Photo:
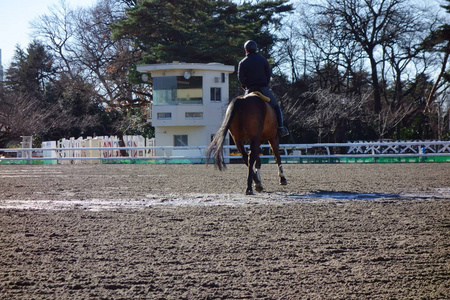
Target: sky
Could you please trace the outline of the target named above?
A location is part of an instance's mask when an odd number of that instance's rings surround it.
[[[9,65],[13,57],[16,45],[20,45],[21,49],[26,49],[28,45],[33,39],[31,36],[32,30],[30,22],[45,14],[49,14],[49,8],[53,6],[58,5],[61,0],[0,0],[0,38],[1,60],[4,70],[9,67]],[[65,0],[71,8],[84,7],[89,7],[95,4],[98,0]],[[432,2],[444,2],[441,0],[435,0]],[[295,3],[297,1],[291,1]]]
[[[20,45],[21,49],[26,49],[28,45],[33,39],[31,36],[32,30],[30,26],[30,22],[38,18],[38,17],[49,13],[49,8],[59,4],[60,0],[0,0],[0,38],[1,60],[4,70],[9,67],[9,65],[14,55],[16,45]],[[96,0],[65,0],[71,8],[84,7],[89,7],[96,3]]]

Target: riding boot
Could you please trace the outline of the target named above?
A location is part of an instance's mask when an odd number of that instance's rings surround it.
[[[283,122],[283,118],[282,114],[281,109],[278,105],[276,108],[275,106],[275,111],[277,116],[278,124],[278,132],[281,137],[283,137],[289,135],[289,132],[287,128],[285,127],[284,126]]]

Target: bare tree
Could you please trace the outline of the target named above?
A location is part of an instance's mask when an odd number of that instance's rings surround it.
[[[401,106],[394,109],[388,106],[384,106],[380,112],[376,115],[372,115],[373,119],[372,122],[375,126],[374,127],[377,131],[379,138],[382,139],[391,131],[397,127],[406,117],[410,116],[412,112],[416,111],[416,107],[415,107],[414,103],[409,103],[407,104],[402,104]]]
[[[440,139],[448,139],[450,130],[450,94],[447,88],[447,90],[440,92],[438,97],[429,105],[426,112],[426,116],[428,117],[430,130],[432,130],[432,134],[435,138]]]
[[[58,6],[53,6],[49,8],[49,14],[42,16],[38,19],[30,23],[34,29],[34,34],[44,40],[48,48],[55,53],[57,60],[59,72],[66,72],[72,79],[81,70],[72,70],[75,66],[73,63],[73,58],[69,50],[74,38],[74,19],[73,12],[65,0],[61,0]]]
[[[140,52],[134,51],[129,40],[111,40],[111,34],[110,25],[124,15],[124,6],[128,3],[111,0],[98,2],[95,6],[88,8],[81,8],[76,10],[70,9],[64,1],[60,2],[59,6],[53,7],[50,14],[40,17],[38,21],[34,22],[35,33],[47,42],[55,53],[60,63],[60,72],[67,72],[72,78],[81,76],[87,82],[97,87],[97,92],[102,103],[113,108],[118,108],[126,106],[132,102],[133,85],[128,80],[127,75],[133,64],[140,60]]]
[[[411,1],[405,0],[328,0],[318,3],[308,5],[307,14],[302,15],[302,37],[309,41],[320,55],[316,63],[323,63],[325,57],[325,61],[333,62],[336,67],[346,69],[349,76],[352,72],[351,65],[365,67],[365,61],[370,67],[371,84],[373,91],[373,108],[375,113],[379,113],[382,108],[382,101],[383,87],[381,83],[395,78],[386,78],[383,72],[388,68],[396,73],[390,76],[399,76],[403,79],[406,70],[410,71],[412,59],[420,57],[421,51],[418,46],[423,36],[429,33],[435,21],[430,14],[425,15],[428,10],[414,7]]]
[[[365,114],[366,107],[371,95],[370,92],[360,95],[341,94],[333,93],[330,88],[327,89],[318,89],[312,92],[306,92],[294,103],[292,107],[288,106],[290,118],[289,122],[294,122],[299,123],[303,130],[312,130],[316,131],[318,138],[318,142],[322,142],[326,138],[335,142],[339,140],[337,134],[339,130],[346,126],[346,123],[358,120]]]
[[[48,130],[49,124],[43,120],[52,119],[52,126],[59,122],[65,122],[64,118],[49,118],[55,114],[57,107],[43,109],[41,105],[41,101],[35,98],[19,93],[4,93],[0,98],[0,124],[2,124],[3,133],[0,137],[0,144],[4,144],[9,141],[19,141],[21,136],[33,135],[39,131]]]
[[[435,30],[443,21],[439,19],[438,6],[422,6],[417,2],[406,0],[325,0],[301,4],[286,30],[280,34],[284,39],[280,51],[284,54],[285,64],[291,70],[292,78],[296,78],[299,70],[308,70],[309,90],[330,90],[331,93],[350,95],[366,95],[369,91],[373,94],[366,102],[370,109],[360,117],[367,117],[363,122],[372,124],[380,135],[392,135],[395,131],[399,137],[401,127],[409,125],[431,100],[426,96],[434,93],[429,79],[444,72],[436,53],[427,52],[421,45],[426,36]],[[315,110],[312,114],[319,114],[318,119],[324,119],[325,112]],[[291,101],[297,103],[294,97]],[[307,68],[302,65],[307,63]]]

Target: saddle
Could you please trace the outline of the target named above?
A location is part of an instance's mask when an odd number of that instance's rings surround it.
[[[263,100],[267,102],[270,102],[270,98],[262,94],[261,92],[257,91],[253,91],[249,93],[243,97],[244,99],[251,96],[257,96]]]

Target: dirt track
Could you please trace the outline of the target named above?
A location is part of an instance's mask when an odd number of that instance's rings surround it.
[[[347,164],[343,165],[284,165],[289,186],[278,186],[275,165],[263,165],[263,181],[267,192],[253,196],[243,196],[246,169],[240,165],[231,165],[225,173],[200,165],[108,165],[0,166],[0,299],[314,299],[450,299],[450,164]],[[373,193],[370,200],[357,199],[362,193]]]

